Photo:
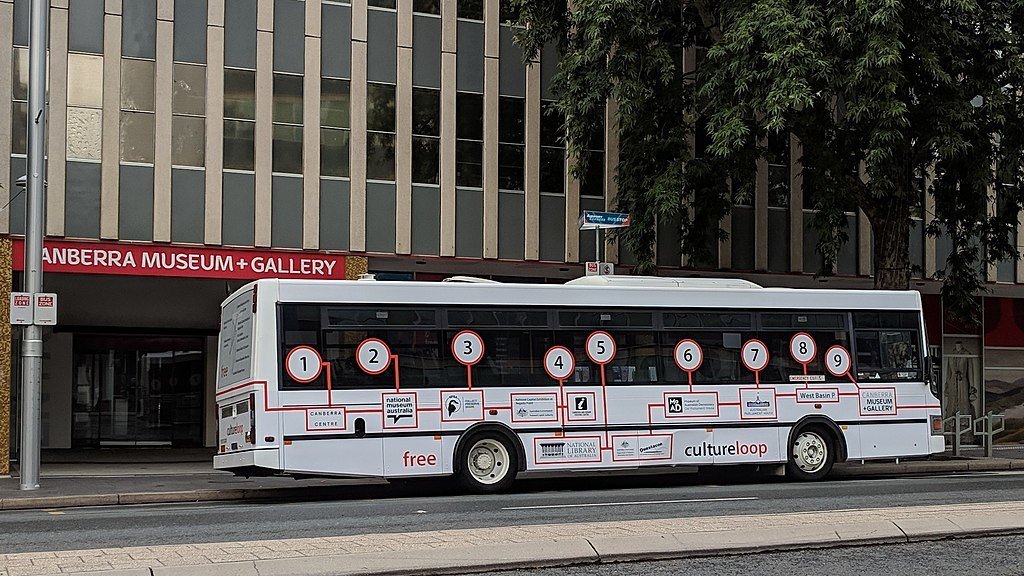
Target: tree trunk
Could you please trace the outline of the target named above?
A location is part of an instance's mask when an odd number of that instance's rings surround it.
[[[862,205],[869,220],[873,236],[873,257],[874,285],[875,289],[909,290],[911,271],[909,248],[911,224],[910,217],[910,204],[896,197]]]

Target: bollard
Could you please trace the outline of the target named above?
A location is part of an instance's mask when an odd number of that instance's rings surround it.
[[[954,456],[960,457],[961,451],[961,435],[962,433],[960,412],[958,410],[955,414],[955,434],[953,443],[954,445],[953,452]]]
[[[993,414],[991,411],[986,414],[985,433],[985,456],[990,459],[993,455]]]

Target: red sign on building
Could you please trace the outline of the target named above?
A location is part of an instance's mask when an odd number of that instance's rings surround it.
[[[345,256],[308,252],[200,247],[194,246],[90,242],[46,239],[43,252],[43,272],[61,273],[237,279],[280,278],[324,279],[345,279]],[[22,239],[13,239],[13,270],[24,270],[24,244]]]

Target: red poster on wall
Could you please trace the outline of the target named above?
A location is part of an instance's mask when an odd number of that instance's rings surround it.
[[[45,239],[43,255],[43,272],[55,273],[94,274],[232,279],[285,278],[318,279],[345,279],[345,256],[310,252],[224,248],[213,248],[194,246],[92,242]],[[13,270],[18,271],[24,270],[24,240],[13,238]]]

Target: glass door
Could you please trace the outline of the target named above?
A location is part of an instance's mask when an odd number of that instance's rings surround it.
[[[202,445],[202,395],[204,387],[203,338],[120,335],[76,335],[74,343],[73,402],[73,444],[80,446],[120,446]]]

